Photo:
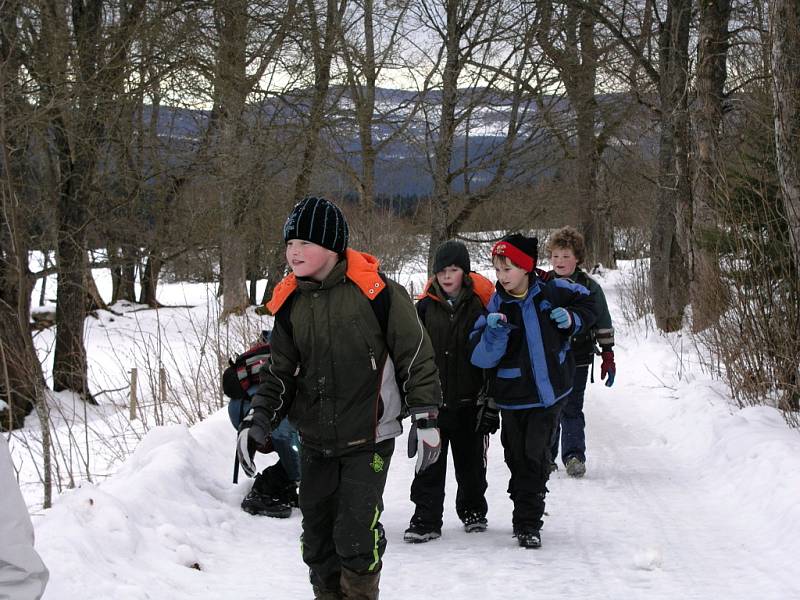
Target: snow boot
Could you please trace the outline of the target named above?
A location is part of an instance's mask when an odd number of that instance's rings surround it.
[[[343,600],[343,596],[342,596],[340,591],[334,591],[324,590],[314,584],[313,588],[314,596],[314,600]]]
[[[441,537],[441,532],[440,528],[434,528],[415,517],[411,520],[409,528],[406,529],[404,535],[404,541],[411,543],[423,543]]]
[[[463,521],[465,532],[469,533],[482,532],[486,531],[488,525],[486,517],[476,512],[469,512],[464,516]]]
[[[528,528],[518,530],[515,531],[514,535],[517,539],[519,546],[528,549],[541,548],[541,538],[539,530]]]
[[[581,460],[578,457],[574,456],[568,459],[565,464],[567,474],[571,477],[575,478],[579,478],[583,477],[586,471],[585,462]]]
[[[360,574],[356,573],[343,567],[340,578],[343,600],[378,600],[379,594],[379,589],[380,571],[374,573]]]
[[[276,518],[287,518],[291,516],[292,508],[292,502],[297,500],[297,485],[293,482],[280,484],[276,482],[270,475],[270,471],[266,470],[256,476],[252,489],[245,497],[242,502],[241,507],[244,511],[254,515],[266,516]]]

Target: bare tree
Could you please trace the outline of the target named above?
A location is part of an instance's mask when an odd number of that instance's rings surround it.
[[[29,215],[23,207],[34,203],[33,188],[24,184],[32,178],[26,157],[34,145],[30,122],[34,118],[33,108],[27,100],[23,83],[22,68],[28,57],[24,56],[25,48],[18,25],[22,3],[15,1],[6,1],[0,12],[0,198],[2,210],[0,210],[0,398],[6,407],[0,410],[0,431],[22,427],[24,418],[34,406],[43,404],[44,377],[31,340],[29,322],[31,294],[34,280],[29,268],[29,253],[33,244]]]
[[[691,15],[691,0],[669,0],[666,15],[659,37],[660,65],[661,132],[658,157],[659,167],[657,204],[652,231],[651,246],[650,281],[656,324],[664,331],[674,331],[680,329],[687,300],[688,275],[685,260],[685,252],[681,236],[686,234],[683,219],[686,207],[690,205],[690,191],[688,172],[688,112],[687,103],[688,81],[688,50]]]
[[[605,129],[598,136],[599,114],[596,92],[598,70],[602,64],[603,55],[610,50],[599,47],[596,38],[597,21],[595,16],[597,9],[593,2],[569,1],[563,3],[539,2],[543,23],[538,32],[537,39],[558,70],[572,109],[575,113],[577,186],[583,217],[581,225],[586,241],[588,262],[601,262],[611,267],[615,266],[611,212],[608,197],[598,193],[598,175],[603,145],[612,135],[611,129],[620,121],[604,124]],[[554,23],[553,10],[560,7],[563,11],[563,17]]]
[[[715,322],[724,308],[724,291],[721,279],[717,243],[718,239],[716,205],[726,186],[719,154],[721,129],[723,124],[723,106],[725,82],[727,77],[727,54],[729,43],[728,24],[731,12],[730,0],[700,1],[700,17],[696,82],[697,94],[697,109],[694,114],[696,154],[689,257],[691,278],[690,295],[692,306],[692,326],[694,331],[701,331]]]

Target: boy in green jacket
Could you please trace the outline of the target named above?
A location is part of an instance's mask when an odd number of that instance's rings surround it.
[[[286,258],[292,273],[279,283],[267,308],[275,315],[270,362],[247,415],[240,426],[237,450],[244,472],[255,473],[252,456],[286,415],[301,437],[300,508],[303,516],[302,557],[308,566],[316,599],[358,598],[376,599],[386,540],[379,518],[383,509],[383,491],[396,436],[402,432],[400,420],[406,409],[412,414],[412,427],[409,437],[409,455],[417,454],[417,472],[426,468],[437,460],[440,446],[437,418],[441,394],[431,343],[404,288],[379,272],[376,258],[348,248],[348,225],[338,206],[323,198],[304,198],[293,209],[284,226]]]
[[[561,440],[562,460],[570,477],[581,478],[586,471],[585,419],[583,409],[585,391],[589,369],[593,362],[595,343],[601,348],[601,379],[605,379],[607,388],[613,386],[616,370],[613,347],[614,343],[614,329],[603,290],[598,283],[579,267],[585,256],[585,245],[583,236],[574,228],[568,226],[555,231],[549,238],[547,245],[553,269],[550,274],[554,277],[568,279],[588,289],[597,309],[597,321],[591,329],[573,336],[571,342],[576,365],[572,391],[564,404],[551,446],[551,455],[555,462]]]

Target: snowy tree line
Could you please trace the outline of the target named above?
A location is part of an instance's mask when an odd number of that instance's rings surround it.
[[[258,302],[254,281],[267,279],[267,294],[284,273],[281,221],[294,201],[308,193],[322,194],[342,201],[354,226],[354,244],[376,253],[387,265],[400,264],[419,252],[414,234],[426,236],[432,249],[442,240],[476,231],[578,225],[586,237],[591,262],[613,267],[617,258],[648,258],[628,291],[632,319],[652,313],[657,329],[677,332],[687,321],[711,368],[726,377],[739,404],[776,403],[795,424],[800,396],[800,154],[800,2],[794,0],[747,1],[632,0],[325,0],[0,0],[0,196],[2,200],[0,336],[2,428],[13,429],[34,406],[46,421],[46,385],[30,336],[31,291],[37,279],[57,274],[57,323],[52,389],[73,391],[91,403],[83,326],[88,311],[105,305],[92,282],[90,267],[108,267],[114,276],[113,302],[129,300],[155,307],[159,277],[188,275],[218,280],[226,316]],[[393,196],[382,181],[397,172],[429,181],[424,193],[411,199]],[[39,250],[54,260],[32,273],[29,256]],[[636,243],[619,247],[620,231]]]

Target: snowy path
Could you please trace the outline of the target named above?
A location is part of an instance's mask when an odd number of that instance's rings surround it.
[[[590,384],[586,401],[588,473],[583,480],[569,479],[562,468],[551,480],[541,550],[522,550],[511,536],[511,504],[505,492],[508,478],[498,434],[492,437],[489,453],[489,530],[483,534],[464,534],[452,506],[456,483],[450,472],[442,538],[427,544],[406,545],[401,538],[413,509],[408,497],[414,462],[405,458],[405,436],[399,438],[389,474],[383,521],[389,542],[381,584],[381,600],[422,598],[499,600],[503,599],[658,600],[662,599],[789,600],[800,598],[800,580],[795,563],[800,551],[800,436],[784,427],[778,414],[766,408],[731,413],[720,394],[720,385],[691,369],[678,379],[675,354],[661,337],[619,327],[617,352],[618,378],[613,388]],[[151,432],[119,472],[99,486],[86,486],[64,496],[37,523],[37,544],[53,575],[45,600],[222,599],[293,600],[312,597],[299,552],[300,515],[278,520],[248,516],[237,508],[250,483],[230,484],[234,432],[221,412],[191,430],[181,427],[160,428]]]

